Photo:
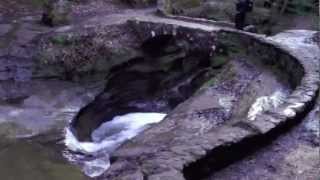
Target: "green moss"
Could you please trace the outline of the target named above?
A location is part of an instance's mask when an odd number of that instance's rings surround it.
[[[248,49],[249,48],[244,45],[247,40],[248,39],[243,39],[243,37],[240,37],[235,34],[226,34],[222,33],[218,35],[218,42],[217,47],[222,47],[226,48],[224,50],[226,54],[228,54],[229,57],[237,57],[242,55],[246,55]]]
[[[220,68],[227,63],[230,58],[227,56],[220,55],[218,56],[214,56],[212,57],[210,63],[211,61],[211,67],[216,68]]]
[[[158,62],[157,66],[161,69],[165,71],[171,70],[170,69],[174,64],[174,63],[177,59],[184,58],[186,56],[185,52],[181,51],[182,52],[167,55],[163,56],[162,57],[157,59],[156,62]]]
[[[215,86],[217,84],[221,84],[219,83],[224,82],[232,79],[236,76],[236,72],[232,64],[228,63],[220,69],[212,69],[210,72],[210,77],[213,77],[207,81],[198,89],[196,93],[199,93],[208,88],[211,87]]]
[[[54,44],[57,45],[65,46],[70,44],[71,42],[68,37],[69,36],[63,35],[57,35],[52,37],[51,37],[50,41]]]
[[[207,82],[203,84],[203,87],[210,87],[214,86],[217,82],[217,79],[215,78],[211,78],[211,79],[207,81]]]

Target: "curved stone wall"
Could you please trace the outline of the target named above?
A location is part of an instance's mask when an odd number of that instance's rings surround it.
[[[140,38],[144,40],[157,35],[170,34],[188,39],[190,41],[198,44],[200,48],[205,48],[209,50],[214,47],[216,43],[223,39],[235,39],[239,46],[245,47],[249,50],[248,53],[257,54],[257,59],[267,65],[274,65],[283,71],[294,90],[280,107],[262,114],[254,121],[245,120],[234,121],[217,128],[199,134],[199,127],[193,127],[192,122],[199,119],[179,112],[180,107],[185,105],[188,101],[181,104],[167,116],[165,120],[159,124],[155,125],[119,148],[112,156],[112,165],[108,171],[98,179],[128,179],[143,180],[147,179],[152,180],[158,179],[165,180],[181,180],[185,179],[183,172],[187,168],[192,169],[192,166],[200,160],[211,155],[213,151],[226,147],[231,147],[248,139],[261,136],[284,124],[296,121],[298,116],[304,113],[313,101],[319,88],[319,61],[311,60],[302,54],[262,36],[242,32],[226,28],[210,26],[206,25],[180,21],[172,19],[157,19],[156,23],[154,19],[137,19],[129,22],[131,25],[140,36]],[[260,55],[265,53],[265,57]]]

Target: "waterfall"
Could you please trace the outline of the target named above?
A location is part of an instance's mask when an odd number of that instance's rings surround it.
[[[68,150],[64,151],[64,155],[68,160],[81,166],[83,171],[87,176],[92,177],[96,177],[102,175],[110,166],[109,155],[115,150],[122,144],[126,141],[136,136],[151,125],[151,124],[158,123],[165,118],[166,114],[160,113],[130,113],[128,114],[114,117],[111,121],[108,121],[104,123],[94,131],[91,136],[93,141],[91,142],[80,142],[72,132],[70,128],[66,128],[65,134],[65,138],[64,142]]]

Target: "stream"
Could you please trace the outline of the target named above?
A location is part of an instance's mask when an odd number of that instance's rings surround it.
[[[137,135],[147,128],[148,128],[150,124],[158,123],[163,120],[166,114],[158,113],[130,113],[128,114],[114,117],[111,121],[104,122],[100,127],[93,131],[92,135],[93,142],[81,142],[75,137],[70,128],[66,128],[65,143],[66,147],[71,151],[64,151],[64,156],[70,161],[81,166],[83,171],[87,176],[91,177],[95,177],[99,176],[109,168],[110,164],[109,155],[118,147],[123,143],[128,140],[129,140]]]

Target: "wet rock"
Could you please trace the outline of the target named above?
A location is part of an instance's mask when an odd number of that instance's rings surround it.
[[[249,25],[243,28],[245,29],[242,30],[253,33],[257,33],[258,32],[257,28],[253,25]]]
[[[169,111],[189,97],[211,76],[206,73],[210,70],[208,55],[206,52],[199,52],[193,51],[189,52],[177,47],[175,52],[169,51],[167,46],[171,46],[175,43],[173,40],[173,44],[168,44],[164,43],[163,47],[158,47],[157,50],[161,52],[166,51],[169,53],[158,54],[151,51],[145,52],[144,56],[140,58],[130,60],[126,63],[112,68],[104,92],[99,95],[93,102],[80,111],[79,115],[74,121],[73,125],[76,129],[77,135],[80,140],[90,140],[90,135],[94,129],[104,122],[111,120],[114,116],[126,114],[132,112],[160,112],[164,113]],[[160,42],[156,37],[153,42]],[[152,43],[147,41],[150,47]]]
[[[311,142],[312,145],[319,146],[320,144],[320,104],[320,97],[318,94],[318,98],[313,109],[311,111],[307,116],[305,119],[304,125],[303,138],[304,139],[307,141]]]
[[[70,2],[67,0],[48,0],[44,5],[43,16],[42,14],[42,19],[41,21],[45,24],[49,26],[53,26],[62,25],[69,23],[70,19],[70,15],[71,9]]]
[[[182,77],[187,75],[182,72],[176,73],[168,71],[164,73],[160,71],[151,73],[127,72],[125,70],[113,75],[108,82],[104,93],[100,94],[93,103],[89,104],[88,106],[81,110],[73,125],[76,129],[78,133],[78,138],[82,140],[88,140],[92,131],[98,127],[102,123],[106,121],[111,120],[114,116],[126,114],[132,112],[167,112],[192,94],[197,88],[192,86],[192,78],[195,77],[191,74],[191,78]],[[124,84],[118,84],[119,81]],[[204,81],[203,78],[198,78]],[[170,78],[172,76],[175,78]]]
[[[92,100],[95,95],[99,93],[99,86],[89,88],[85,85],[81,86],[77,84],[53,80],[48,80],[44,81],[29,81],[23,82],[5,81],[1,83],[0,88],[1,97],[0,102],[0,135],[4,135],[12,138],[27,137],[47,133],[54,131],[61,136],[64,128],[75,116],[79,110],[81,108]]]
[[[0,62],[2,65],[0,68],[0,80],[4,81],[6,80],[24,81],[31,79],[32,75],[32,62],[30,62],[26,59],[22,58],[7,56],[4,56],[0,57]],[[6,96],[2,96],[0,99],[4,98]],[[3,82],[3,84],[7,84],[4,82]],[[1,93],[1,89],[0,91]]]
[[[0,24],[0,36],[4,36],[5,34],[9,32],[12,27],[10,24]]]
[[[318,33],[315,33],[312,39],[315,43],[316,41],[316,43],[320,48],[320,32],[316,32]]]

